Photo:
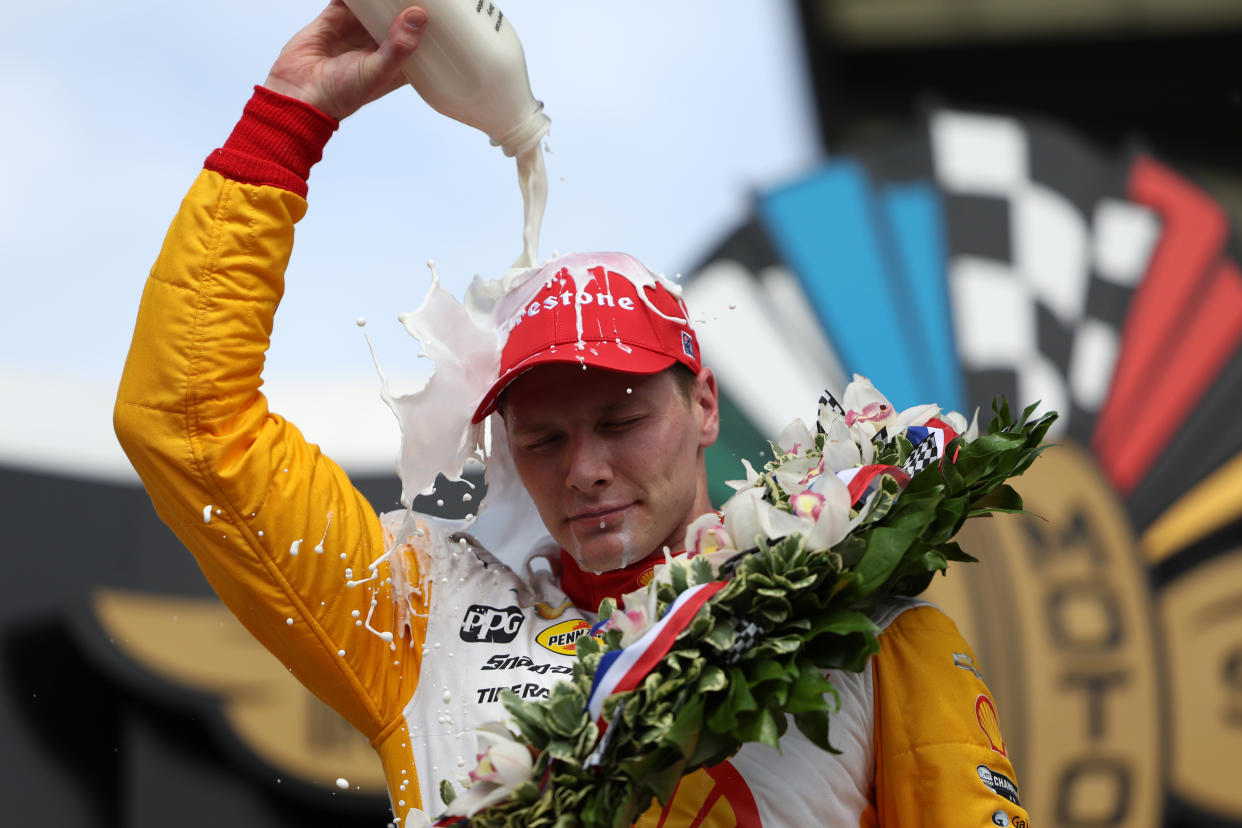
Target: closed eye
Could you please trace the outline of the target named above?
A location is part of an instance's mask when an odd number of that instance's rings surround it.
[[[610,420],[601,423],[601,429],[608,431],[624,431],[637,425],[645,418],[642,415],[630,417]]]

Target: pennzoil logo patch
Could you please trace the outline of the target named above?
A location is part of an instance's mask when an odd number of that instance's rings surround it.
[[[576,642],[580,637],[589,633],[591,625],[582,619],[566,620],[545,629],[537,635],[536,640],[539,645],[555,653],[573,656],[576,651]]]

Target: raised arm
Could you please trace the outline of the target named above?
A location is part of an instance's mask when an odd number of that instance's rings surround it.
[[[417,45],[426,16],[420,9],[406,9],[377,48],[341,2],[334,2],[284,47],[265,88],[259,87],[225,146],[213,153],[182,204],[147,281],[115,408],[115,431],[163,519],[194,554],[211,585],[239,619],[301,679],[373,740],[401,715],[384,705],[408,698],[417,679],[421,629],[394,654],[388,643],[354,622],[369,616],[373,591],[379,597],[370,625],[384,632],[397,627],[388,590],[346,586],[349,578],[364,579],[367,565],[386,550],[377,515],[337,466],[269,407],[260,390],[262,368],[298,220],[306,211],[306,178],[340,119],[400,84],[396,70]]]

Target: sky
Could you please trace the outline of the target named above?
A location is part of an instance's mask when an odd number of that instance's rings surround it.
[[[221,0],[193,5],[120,0],[66,10],[33,3],[5,10],[10,36],[0,57],[0,86],[11,126],[0,134],[0,245],[4,251],[0,370],[0,464],[127,480],[131,473],[111,433],[111,409],[143,283],[176,207],[209,152],[222,143],[283,43],[322,7],[312,0]],[[510,0],[501,7],[524,43],[533,92],[553,121],[546,145],[550,194],[539,253],[623,249],[668,276],[688,272],[750,212],[755,193],[797,177],[815,164],[821,154],[794,3],[750,0],[585,2],[581,0]],[[391,469],[400,441],[395,419],[379,399],[379,384],[364,332],[400,391],[416,387],[430,368],[395,317],[418,306],[431,280],[426,262],[434,260],[443,285],[459,296],[473,275],[500,276],[520,252],[522,211],[515,166],[482,133],[437,114],[407,86],[345,120],[310,177],[309,213],[301,223],[264,378],[272,407],[293,420],[352,471]]]

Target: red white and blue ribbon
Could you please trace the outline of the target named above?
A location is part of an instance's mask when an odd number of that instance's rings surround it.
[[[597,668],[587,703],[587,709],[593,719],[600,719],[604,700],[611,695],[635,689],[668,652],[679,635],[689,624],[708,599],[726,585],[726,581],[716,581],[692,587],[679,595],[660,620],[646,631],[637,641],[622,649],[609,651],[603,655]]]

